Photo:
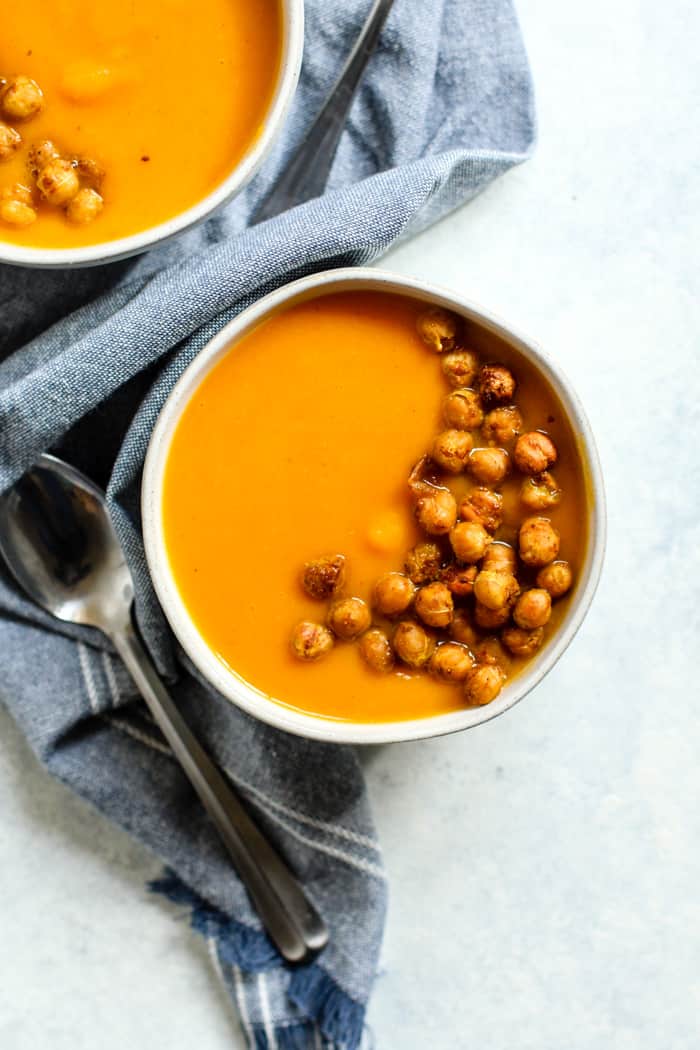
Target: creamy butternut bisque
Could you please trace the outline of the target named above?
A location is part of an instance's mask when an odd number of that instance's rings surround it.
[[[525,362],[480,329],[468,327],[450,341],[451,353],[431,353],[424,305],[404,297],[375,292],[349,292],[315,297],[280,311],[239,341],[208,375],[186,407],[172,441],[164,480],[163,517],[168,556],[181,596],[204,639],[225,664],[259,690],[286,705],[329,718],[366,721],[420,718],[487,701],[484,690],[513,672],[555,631],[585,552],[585,486],[577,446],[554,394]],[[452,460],[445,433],[460,435],[457,451],[468,448],[463,464]],[[499,369],[516,378],[504,404]],[[453,519],[444,523],[441,508],[452,500]],[[425,661],[420,651],[421,631],[427,648]]]
[[[3,16],[0,37],[0,241],[47,248],[70,248],[125,237],[170,219],[203,199],[232,171],[259,134],[272,99],[280,67],[283,16],[277,0],[155,0],[121,3],[112,0],[56,0],[16,4]]]

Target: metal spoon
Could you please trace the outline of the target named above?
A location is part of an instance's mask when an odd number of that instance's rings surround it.
[[[61,620],[97,628],[110,638],[132,676],[155,719],[217,829],[267,931],[284,958],[293,963],[305,961],[323,948],[329,938],[326,926],[287,867],[256,826],[233,791],[189,729],[163,685],[133,627],[131,613],[134,592],[132,578],[107,511],[104,494],[79,471],[51,455],[43,455],[24,477],[0,499],[0,551],[19,585],[39,605]]]
[[[269,219],[292,207],[323,195],[341,135],[352,103],[366,66],[374,50],[384,24],[395,0],[374,0],[371,10],[341,73],[302,144],[268,194],[251,217],[250,225]]]

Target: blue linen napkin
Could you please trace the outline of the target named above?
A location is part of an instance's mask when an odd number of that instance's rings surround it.
[[[328,267],[365,263],[478,193],[490,181],[527,157],[533,141],[533,102],[528,66],[510,0],[397,0],[356,101],[324,197],[247,231],[246,220],[300,140],[330,86],[367,12],[370,0],[308,0],[304,69],[290,121],[265,168],[235,203],[196,230],[138,259],[85,271],[41,273],[0,266],[0,492],[16,480],[41,450],[54,449],[107,487],[110,507],[137,582],[137,617],[143,635],[187,720],[240,790],[252,811],[301,879],[331,926],[331,942],[315,963],[293,970],[281,964],[196,799],[107,642],[95,633],[56,623],[20,596],[0,566],[0,695],[46,768],[154,851],[168,867],[155,889],[190,909],[193,924],[210,942],[215,962],[237,1008],[251,1048],[356,1048],[361,1043],[365,1008],[375,974],[385,915],[386,881],[360,768],[353,750],[291,737],[253,720],[210,690],[174,645],[150,586],[139,531],[139,480],[149,434],[163,401],[185,367],[220,327],[262,294],[294,277]]]

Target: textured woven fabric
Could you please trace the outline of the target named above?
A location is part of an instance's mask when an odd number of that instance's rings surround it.
[[[261,824],[302,880],[331,927],[331,943],[314,964],[291,971],[277,957],[196,798],[109,647],[97,633],[58,625],[19,595],[0,566],[0,695],[46,768],[162,857],[168,871],[154,888],[190,909],[195,927],[209,939],[218,967],[238,1010],[252,1048],[358,1047],[381,942],[387,886],[361,773],[353,750],[289,737],[249,718],[207,688],[174,646],[148,580],[139,528],[139,481],[152,423],[178,375],[220,327],[264,292],[307,272],[374,260],[391,245],[463,203],[528,154],[533,140],[532,96],[527,61],[509,0],[397,0],[354,106],[324,197],[248,231],[245,220],[300,139],[341,66],[369,6],[369,0],[308,0],[304,68],[291,119],[264,169],[235,203],[194,231],[138,259],[84,271],[40,273],[0,266],[0,491],[10,485],[42,450],[54,449],[108,489],[110,508],[137,581],[137,619],[145,639],[187,719],[243,794]]]

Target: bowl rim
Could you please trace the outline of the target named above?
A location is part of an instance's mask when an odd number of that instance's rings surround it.
[[[592,430],[576,392],[557,364],[536,345],[470,300],[447,289],[381,269],[347,268],[319,272],[284,285],[249,306],[212,338],[181,376],[161,409],[147,449],[142,482],[142,521],[146,558],[157,596],[176,638],[205,679],[225,697],[251,715],[279,729],[312,739],[349,744],[377,744],[408,741],[448,734],[482,724],[504,713],[529,694],[559,660],[582,624],[598,585],[604,559],[606,536],[605,494],[602,473]],[[410,720],[367,723],[335,720],[304,713],[264,694],[235,673],[207,645],[191,619],[170,570],[164,538],[161,510],[161,493],[170,444],[181,414],[202,380],[228,352],[232,344],[257,325],[266,316],[302,298],[349,290],[376,290],[405,295],[451,309],[503,339],[542,372],[566,410],[586,470],[590,517],[587,550],[577,589],[557,633],[536,658],[505,686],[499,697],[489,705]]]
[[[129,236],[77,248],[46,248],[15,245],[0,239],[0,263],[42,269],[83,267],[122,260],[138,254],[167,241],[200,223],[222,208],[243,189],[256,173],[269,154],[283,126],[295,94],[301,68],[304,39],[304,0],[279,0],[282,10],[284,27],[281,64],[274,95],[264,118],[261,132],[235,167],[221,183],[194,205],[163,222]]]

